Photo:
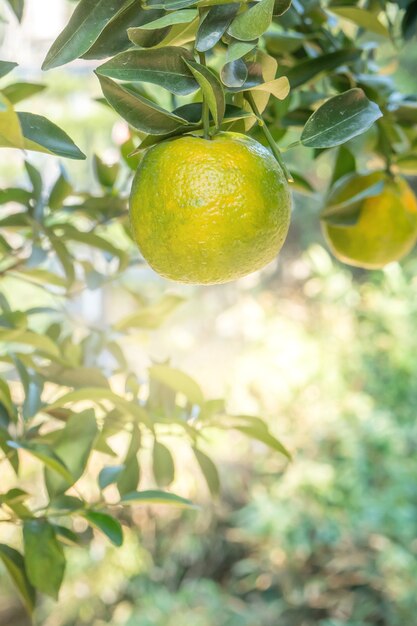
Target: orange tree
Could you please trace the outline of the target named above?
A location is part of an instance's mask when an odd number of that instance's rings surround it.
[[[42,69],[56,68],[79,58],[98,60],[96,72],[105,100],[130,126],[130,139],[122,146],[120,163],[110,167],[95,157],[95,174],[103,192],[98,195],[76,190],[64,169],[51,188],[46,188],[40,173],[29,160],[24,163],[30,187],[0,189],[0,348],[0,469],[9,487],[0,486],[0,527],[16,526],[12,544],[0,543],[0,556],[30,613],[34,609],[36,591],[57,598],[65,570],[65,545],[90,542],[92,528],[102,532],[117,546],[124,540],[119,513],[128,524],[130,506],[151,503],[193,506],[188,500],[167,490],[174,477],[175,465],[169,449],[159,440],[169,431],[188,441],[213,496],[220,490],[218,470],[203,448],[207,429],[236,429],[285,455],[289,454],[259,417],[228,415],[221,401],[206,399],[198,384],[184,373],[163,363],[150,368],[146,381],[137,379],[121,347],[121,340],[135,328],[155,329],[181,301],[170,294],[150,304],[137,295],[137,311],[112,323],[76,325],[64,303],[84,289],[96,289],[120,278],[129,267],[144,262],[133,245],[128,216],[128,195],[120,181],[125,167],[134,172],[161,142],[169,146],[185,136],[210,140],[220,132],[247,134],[267,146],[289,185],[308,193],[316,191],[304,173],[286,165],[281,152],[303,146],[318,156],[334,148],[333,169],[321,219],[337,255],[337,228],[358,244],[342,257],[360,266],[361,232],[371,242],[372,206],[384,206],[385,236],[395,229],[396,207],[407,212],[406,239],[395,258],[408,251],[415,240],[414,198],[401,177],[417,172],[417,102],[414,94],[399,94],[387,73],[379,75],[380,62],[394,64],[404,40],[416,35],[417,0],[394,2],[368,0],[360,4],[346,1],[286,0],[227,2],[220,0],[79,0],[69,22],[47,54]],[[66,133],[42,116],[20,111],[21,101],[43,88],[39,85],[12,81],[14,62],[0,62],[0,146],[37,151],[65,158],[85,158]],[[28,308],[10,298],[10,281],[39,285],[49,297],[47,305]],[[366,146],[376,175],[358,176],[350,140],[374,127]],[[146,447],[152,452],[154,485],[142,485],[140,474],[141,451]],[[31,457],[42,470],[31,490],[22,485],[20,472]],[[95,488],[82,489],[92,452],[102,465]],[[23,0],[4,0],[21,19],[24,8]],[[110,442],[118,434],[125,442],[122,456],[115,453]],[[81,532],[73,522],[81,517],[88,529]],[[78,252],[86,247],[96,252],[87,259]],[[390,259],[378,250],[378,266]],[[110,383],[116,374],[119,382],[117,393]]]

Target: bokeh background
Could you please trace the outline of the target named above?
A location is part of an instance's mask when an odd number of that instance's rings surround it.
[[[89,549],[72,548],[65,584],[58,605],[46,600],[37,613],[36,624],[44,626],[363,626],[413,626],[417,612],[417,332],[417,255],[412,253],[404,262],[373,273],[343,267],[330,256],[322,240],[318,224],[320,194],[296,194],[292,228],[281,258],[263,271],[233,284],[208,288],[182,287],[162,280],[144,266],[128,273],[119,284],[88,290],[68,305],[73,315],[91,324],[132,307],[129,288],[154,299],[167,292],[181,295],[185,301],[159,330],[139,333],[131,340],[130,354],[139,374],[151,361],[169,361],[193,375],[210,397],[226,397],[229,411],[261,415],[294,455],[292,463],[236,434],[210,440],[210,452],[219,466],[222,479],[222,496],[214,502],[184,450],[172,447],[178,469],[174,490],[197,500],[201,510],[184,513],[143,509],[137,516],[137,530],[127,531],[124,548],[115,549],[99,536]],[[126,128],[109,109],[96,101],[100,91],[87,61],[42,74],[39,67],[49,46],[68,19],[72,6],[64,0],[29,0],[21,28],[2,4],[0,58],[21,64],[14,76],[48,84],[48,90],[24,104],[33,112],[43,113],[64,128],[90,157],[97,152],[107,163],[118,158],[118,146],[126,139]],[[313,163],[304,149],[289,156],[319,192],[325,190],[331,171],[331,157],[325,155]],[[5,572],[0,568],[0,625],[25,626],[27,621]],[[393,76],[402,90],[415,94],[416,44],[410,41]],[[0,159],[0,188],[23,182],[23,154],[3,150]],[[45,301],[40,289],[6,283],[8,299],[38,305]],[[86,163],[64,163],[79,189],[95,187],[90,158]],[[30,155],[30,160],[41,168],[47,182],[55,179],[60,164],[51,157]],[[362,168],[373,167],[362,157],[369,133],[351,143]]]

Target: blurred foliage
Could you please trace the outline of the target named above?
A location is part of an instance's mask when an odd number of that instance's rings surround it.
[[[417,359],[413,329],[416,322],[415,257],[403,269],[395,265],[373,276],[360,272],[355,275],[333,264],[324,249],[314,245],[300,258],[289,261],[293,280],[280,282],[278,299],[276,278],[240,298],[263,303],[263,334],[239,349],[240,359],[250,358],[252,365],[250,386],[253,397],[265,413],[278,406],[277,418],[297,456],[287,470],[275,455],[257,455],[240,439],[231,458],[230,439],[217,441],[217,460],[223,483],[221,502],[211,505],[207,502],[200,513],[157,516],[145,511],[139,514],[140,537],[130,532],[121,553],[100,543],[89,551],[77,549],[71,553],[68,580],[57,609],[48,603],[39,610],[38,623],[45,625],[101,626],[106,623],[125,626],[164,626],[176,623],[229,626],[282,625],[357,626],[368,624],[391,626],[413,623],[416,608],[415,587],[417,552],[415,521],[417,515],[415,446],[417,434],[414,414],[417,392]],[[279,361],[273,359],[269,378],[265,379],[263,368],[274,356],[272,345],[285,333],[289,338]],[[288,360],[299,365],[298,379],[288,368]],[[242,393],[242,381],[236,389]]]

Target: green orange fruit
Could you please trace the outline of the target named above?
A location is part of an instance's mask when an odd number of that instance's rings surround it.
[[[417,240],[417,200],[408,183],[402,177],[395,177],[379,171],[364,175],[355,174],[343,179],[328,198],[329,205],[342,206],[355,198],[365,197],[357,203],[359,219],[353,224],[339,224],[322,221],[322,226],[325,237],[334,255],[343,262],[354,266],[372,269],[382,268],[388,263],[399,260],[411,251]],[[363,192],[369,188],[379,189],[375,194],[367,196]]]
[[[219,133],[210,139],[188,136],[160,143],[146,152],[139,166],[133,183],[130,200],[130,213],[133,236],[143,256],[154,270],[164,277],[184,283],[207,284],[223,283],[237,279],[261,268],[274,259],[283,245],[290,224],[291,194],[282,169],[270,152],[255,140],[244,135],[233,133]]]

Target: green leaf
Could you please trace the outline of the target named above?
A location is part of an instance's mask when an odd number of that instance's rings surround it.
[[[8,3],[19,21],[19,22],[22,20],[24,8],[24,0],[7,0]]]
[[[109,21],[131,4],[133,0],[128,0],[115,2],[115,0],[81,0],[78,4],[68,24],[53,44],[48,53],[42,66],[42,70],[48,70],[65,64],[76,59],[88,51],[104,29]]]
[[[18,66],[18,64],[14,62],[2,61],[0,61],[0,78],[4,77],[5,76]],[[4,89],[3,92],[4,94]]]
[[[15,420],[17,415],[17,411],[12,399],[10,390],[8,385],[5,380],[0,379],[0,403],[5,409],[9,418],[13,421]]]
[[[240,5],[236,2],[217,6],[210,8],[201,22],[196,36],[195,49],[200,52],[205,52],[211,49],[216,45],[228,28],[239,9]]]
[[[120,54],[97,68],[97,74],[116,79],[137,82],[146,82],[156,84],[168,90],[177,95],[186,95],[198,90],[198,84],[183,60],[193,61],[193,56],[186,49],[179,47],[169,47],[147,50],[130,50]]]
[[[223,88],[221,82],[211,70],[205,66],[195,62],[184,59],[201,88],[203,96],[207,103],[214,120],[217,128],[219,128],[223,120],[225,109],[225,97]]]
[[[266,423],[258,417],[246,415],[236,415],[232,416],[223,416],[215,418],[210,423],[218,428],[235,429],[249,437],[263,443],[272,449],[281,453],[289,459],[291,459],[291,456],[288,450],[284,447],[282,443],[271,434]]]
[[[12,105],[0,92],[0,147],[18,148],[23,149],[24,145],[24,140],[18,115],[14,110]]]
[[[18,116],[25,141],[25,148],[31,150],[78,160],[84,160],[86,157],[79,149],[65,132],[53,123],[43,116],[30,113],[18,112]]]
[[[107,389],[101,388],[88,388],[79,389],[65,394],[49,405],[45,412],[49,412],[57,408],[63,407],[67,404],[72,404],[78,402],[88,401],[91,403],[100,403],[106,400],[110,402],[123,413],[133,417],[140,422],[144,423],[148,426],[152,428],[152,424],[146,411],[140,406],[132,402],[129,402],[120,396]]]
[[[146,8],[163,9],[170,11],[174,11],[180,9],[186,8],[197,4],[199,0],[148,0],[145,3]]]
[[[37,334],[31,331],[26,331],[23,329],[0,329],[0,342],[12,342],[35,348],[44,355],[51,357],[59,357],[60,355],[59,349],[55,343],[46,335]],[[35,270],[31,270],[33,274]]]
[[[153,329],[158,328],[177,307],[184,302],[184,298],[174,294],[167,294],[158,301],[147,306],[143,306],[138,311],[123,318],[114,324],[114,329],[121,331],[125,331],[131,328],[140,328]]]
[[[75,533],[70,529],[61,525],[53,524],[53,528],[55,532],[57,537],[66,545],[72,546],[76,546],[80,545],[81,541],[80,536]]]
[[[71,475],[71,479],[67,480],[46,469],[45,474],[45,480],[48,493],[52,497],[62,494],[80,478],[84,472],[93,447],[94,441],[98,433],[94,411],[87,410],[81,413],[75,413],[68,420],[65,427],[53,436],[53,449],[68,469]]]
[[[126,506],[128,505],[143,504],[162,504],[176,506],[182,508],[196,508],[194,504],[189,500],[172,493],[155,490],[149,490],[145,491],[137,491],[126,494],[120,500],[119,504]]]
[[[384,37],[390,38],[390,34],[387,28],[380,22],[375,14],[360,7],[348,6],[332,6],[328,9],[333,13],[356,24],[356,25],[369,31]]]
[[[417,154],[406,154],[401,156],[396,159],[395,163],[399,170],[404,174],[412,176],[417,176]]]
[[[98,529],[109,538],[108,539],[116,546],[119,547],[123,544],[123,532],[119,521],[110,515],[101,512],[89,510],[83,513],[83,517],[94,527]]]
[[[152,48],[166,41],[165,39],[172,29],[169,25],[161,28],[152,28],[149,30],[146,28],[148,24],[151,24],[158,19],[163,17],[166,12],[162,9],[144,10],[145,17],[140,25],[136,27],[132,27],[127,30],[127,35],[129,39],[133,44],[142,48]],[[184,28],[183,27],[180,23],[180,28]]]
[[[66,481],[70,482],[73,480],[71,474],[66,466],[50,447],[44,444],[32,443],[25,443],[13,441],[8,441],[7,443],[9,447],[18,450],[24,450],[39,460],[48,468],[63,477]]]
[[[229,34],[236,39],[244,41],[250,41],[258,38],[266,31],[271,24],[275,0],[259,0],[255,5],[236,16],[228,30]]]
[[[29,161],[25,161],[25,167],[27,174],[32,186],[32,194],[35,200],[38,201],[41,199],[43,187],[43,183],[42,178],[39,172]]]
[[[239,59],[243,57],[253,50],[257,46],[258,40],[244,42],[236,40],[232,40],[227,49],[226,56],[226,62],[230,63]]]
[[[57,364],[51,364],[38,370],[45,378],[51,382],[69,387],[83,388],[84,387],[91,387],[109,389],[109,384],[107,379],[98,368],[91,368],[80,366],[72,368]]]
[[[153,471],[156,482],[159,487],[165,487],[173,482],[175,475],[175,470],[174,463],[171,452],[169,450],[165,445],[155,440],[153,448]]]
[[[139,482],[140,474],[140,470],[137,456],[141,442],[141,435],[137,424],[133,424],[133,427],[131,439],[129,446],[124,462],[124,469],[117,480],[117,487],[121,496],[126,493],[136,490]]]
[[[361,50],[357,49],[343,49],[323,55],[316,58],[306,60],[298,63],[288,70],[286,67],[285,73],[290,83],[292,89],[300,86],[316,77],[321,72],[333,70],[343,65],[357,60],[361,55]]]
[[[48,512],[51,512],[53,514],[56,512],[62,513],[66,513],[70,514],[83,509],[85,504],[82,500],[74,496],[62,495],[51,499],[48,508]]]
[[[31,585],[26,572],[24,560],[22,556],[19,552],[5,544],[0,544],[0,558],[19,592],[26,608],[30,615],[33,611],[35,606],[36,594],[34,587]]]
[[[117,162],[110,165],[105,163],[96,155],[94,155],[93,160],[93,165],[95,174],[100,184],[105,188],[112,189],[115,185],[120,168],[120,164]]]
[[[45,90],[46,86],[41,84],[24,82],[18,82],[9,85],[5,87],[2,91],[3,95],[13,104],[16,104]]]
[[[179,10],[169,13],[150,22],[145,23],[140,26],[140,30],[152,30],[164,28],[176,24],[187,24],[193,21],[197,16],[199,12],[195,9],[182,9],[184,10]],[[145,12],[149,14],[149,11]]]
[[[110,485],[117,482],[118,478],[125,468],[125,465],[114,465],[112,466],[108,466],[103,468],[100,472],[98,479],[98,483],[101,490],[103,490]]]
[[[326,205],[319,218],[331,224],[344,226],[355,224],[359,216],[364,199],[378,195],[383,191],[384,183],[385,185],[383,172],[376,172],[371,176],[367,175],[358,177],[357,173],[354,172],[339,179],[332,188],[326,200]],[[345,199],[341,201],[339,189],[347,190],[342,193]],[[338,198],[337,202],[333,202],[335,197]],[[350,185],[351,180],[356,184]]]
[[[200,450],[196,448],[193,449],[197,461],[208,486],[209,490],[213,497],[218,496],[220,489],[220,480],[218,471],[215,465],[211,459],[204,453]]]
[[[224,85],[228,87],[241,87],[245,82],[247,78],[248,74],[248,70],[246,64],[240,59],[230,62],[226,63],[223,67],[221,71],[221,79]]]
[[[105,97],[111,106],[132,126],[137,129],[146,133],[157,134],[164,134],[174,131],[187,124],[185,120],[167,111],[145,98],[125,89],[107,77],[99,76],[100,83]]]
[[[300,48],[306,40],[306,36],[303,34],[295,32],[279,32],[271,30],[264,34],[264,38],[267,51],[274,55],[288,54],[294,52]]]
[[[40,520],[28,520],[24,522],[23,530],[24,548],[24,557],[27,574],[29,580],[34,587],[43,593],[57,599],[64,575],[66,562],[62,546],[58,541],[53,527],[48,521],[39,519]]]
[[[199,19],[195,18],[196,19],[187,24],[178,24],[173,26],[169,31],[165,38],[161,42],[157,44],[158,47],[167,46],[183,46],[188,43],[194,41],[198,29]],[[159,30],[154,32],[160,32]]]
[[[335,163],[331,183],[332,187],[336,181],[340,179],[347,174],[356,171],[356,160],[354,156],[350,150],[344,146],[340,146],[337,152],[337,155]]]
[[[160,11],[147,11],[143,10],[141,0],[134,0],[131,4],[127,5],[109,21],[91,48],[84,54],[82,58],[87,59],[101,59],[111,57],[131,47],[131,42],[127,33],[128,29],[139,27],[151,19],[159,17],[164,12]]]
[[[178,393],[181,393],[185,395],[191,404],[196,404],[201,406],[204,402],[204,398],[203,393],[199,385],[189,376],[180,370],[164,365],[154,365],[149,370],[149,374],[152,379],[161,383]]]
[[[62,208],[64,202],[69,195],[73,192],[73,188],[64,169],[61,166],[61,173],[52,188],[49,196],[48,205],[51,210],[55,211]]]
[[[382,114],[378,106],[367,98],[361,89],[354,88],[342,94],[333,97],[328,100],[311,115],[304,128],[301,137],[301,141],[306,147],[325,148],[337,146],[368,130],[372,125]]]
[[[404,39],[408,40],[416,35],[417,29],[417,0],[414,0],[409,3],[404,14],[401,25],[401,29]]]

